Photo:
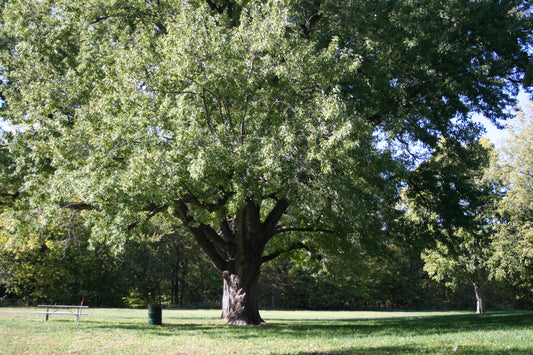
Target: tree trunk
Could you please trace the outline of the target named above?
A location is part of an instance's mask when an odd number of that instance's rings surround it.
[[[221,272],[223,279],[222,318],[227,319],[229,325],[258,325],[265,324],[259,314],[258,299],[258,284],[265,246],[274,234],[277,224],[289,205],[287,200],[279,199],[264,221],[261,221],[260,205],[255,203],[251,198],[246,200],[244,206],[238,210],[234,218],[228,216],[221,221],[218,229],[205,224],[195,224],[191,208],[186,203],[178,203],[176,214],[188,228],[201,248],[208,257],[215,268]]]
[[[475,282],[473,283],[476,299],[476,314],[481,314],[485,313],[485,308],[484,295],[479,284]]]
[[[234,259],[228,263],[222,273],[224,288],[222,304],[222,317],[228,320],[229,325],[256,325],[265,324],[259,313],[257,288],[262,262],[264,248],[267,238],[265,229],[260,220],[259,207],[249,200],[245,207],[236,216],[234,228],[235,242],[235,250]]]
[[[245,275],[246,279],[244,279],[227,271],[223,273],[224,287],[222,317],[228,320],[228,325],[262,325],[266,324],[261,317],[259,313],[257,287],[257,282],[260,275]]]

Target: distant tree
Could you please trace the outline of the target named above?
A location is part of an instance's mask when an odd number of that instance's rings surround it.
[[[424,268],[432,278],[438,281],[445,281],[447,286],[454,288],[461,284],[467,283],[473,286],[477,303],[476,313],[485,313],[485,302],[484,289],[489,277],[489,270],[487,263],[491,255],[493,201],[496,197],[489,182],[483,178],[489,165],[491,148],[488,141],[483,139],[476,143],[466,146],[444,141],[432,158],[417,167],[418,176],[412,182],[406,195],[412,198],[412,218],[427,234],[434,235],[432,239],[437,241],[436,245],[425,250],[421,255],[425,263]],[[433,191],[424,194],[419,191]],[[420,186],[427,183],[431,186]]]
[[[466,234],[462,231],[458,231],[457,237],[461,239],[461,243],[457,246],[458,251],[450,250],[448,246],[439,242],[435,248],[425,250],[422,255],[422,259],[425,261],[424,270],[428,273],[430,277],[439,282],[443,282],[446,286],[455,290],[460,286],[465,284],[473,286],[476,300],[476,313],[480,314],[485,312],[486,308],[485,289],[489,279],[489,269],[486,264],[491,255],[490,245],[486,243],[486,236],[484,247],[476,238],[476,234]]]
[[[224,284],[223,314],[231,324],[260,324],[257,289],[262,264],[295,248],[315,255],[318,249],[331,260],[351,245],[376,248],[386,240],[401,211],[397,209],[398,194],[408,172],[419,162],[412,149],[432,153],[440,140],[468,142],[479,132],[470,119],[470,112],[481,112],[495,122],[508,117],[504,107],[513,102],[529,62],[527,52],[530,5],[522,1],[371,1],[295,0],[249,1],[215,0],[129,1],[19,0],[7,2],[2,8],[0,54],[2,116],[12,124],[25,126],[18,139],[25,141],[30,154],[12,149],[16,166],[41,160],[48,170],[25,170],[21,189],[32,197],[31,205],[44,209],[54,204],[79,211],[92,227],[93,238],[105,244],[123,244],[127,236],[156,214],[167,212],[183,223],[221,276]]]
[[[506,279],[510,284],[518,301],[533,301],[533,148],[533,106],[530,100],[529,105],[518,112],[516,119],[508,127],[509,135],[505,142],[494,157],[489,175],[496,187],[503,197],[498,205],[496,231],[494,242],[495,252],[491,262],[494,278],[499,279]]]

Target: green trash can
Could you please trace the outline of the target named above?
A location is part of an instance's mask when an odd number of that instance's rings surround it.
[[[151,325],[162,325],[162,308],[160,305],[156,306],[149,305],[148,308],[148,324]]]

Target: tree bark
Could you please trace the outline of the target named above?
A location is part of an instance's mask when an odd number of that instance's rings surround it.
[[[223,303],[223,318],[227,319],[229,325],[262,325],[266,324],[259,314],[257,287],[259,277],[259,273],[256,275],[247,275],[245,280],[235,274],[225,271],[223,274],[224,286]]]
[[[476,314],[481,314],[485,313],[485,301],[483,292],[481,288],[476,281],[473,283],[476,299]]]

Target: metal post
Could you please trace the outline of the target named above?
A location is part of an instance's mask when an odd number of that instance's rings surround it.
[[[76,328],[78,328],[81,315],[82,306],[81,305],[78,309],[77,320],[77,324]]]

